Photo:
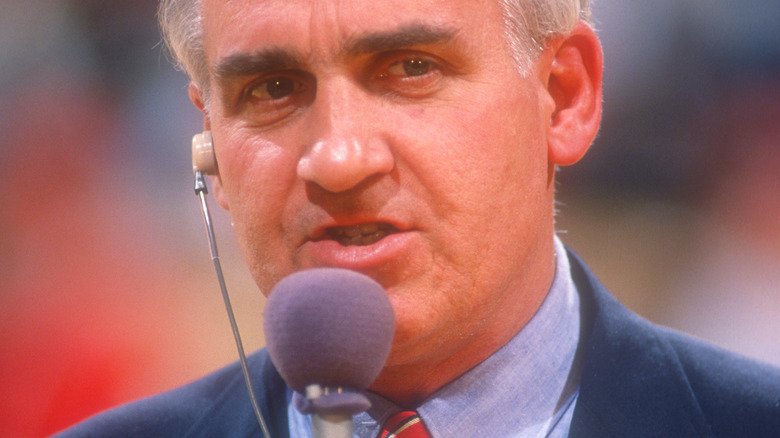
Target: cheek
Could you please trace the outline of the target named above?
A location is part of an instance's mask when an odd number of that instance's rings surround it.
[[[533,96],[512,99],[513,111],[496,111],[509,103],[474,105],[458,107],[428,108],[421,119],[409,120],[408,128],[417,135],[407,137],[398,143],[406,145],[399,154],[416,180],[413,190],[430,208],[433,213],[425,227],[432,253],[436,255],[429,271],[433,284],[449,284],[450,290],[458,290],[461,294],[493,289],[509,282],[512,275],[511,267],[526,257],[541,233],[538,224],[549,219],[552,214],[552,206],[547,194],[547,158],[544,137],[544,127],[534,106]],[[457,305],[466,300],[439,304],[457,315],[468,314],[469,309],[459,309]],[[439,298],[445,300],[451,298],[445,295]],[[470,301],[478,302],[479,296]]]
[[[231,211],[239,210],[243,213],[256,210],[263,210],[269,215],[278,214],[296,179],[297,150],[271,138],[258,134],[251,129],[226,123],[221,129],[214,128],[215,149],[224,193]],[[266,214],[260,214],[257,219],[262,219]]]
[[[481,106],[477,105],[437,108],[430,108],[419,118],[409,118],[408,125],[413,135],[398,143],[414,145],[401,153],[426,192],[427,201],[450,216],[459,213],[494,217],[502,211],[520,206],[547,184],[547,158],[543,127],[538,111],[534,111],[533,96],[525,96],[506,101],[488,102]],[[502,108],[514,105],[512,112]]]
[[[219,136],[215,132],[215,144],[218,138],[222,139],[216,149],[221,181],[220,196],[229,209],[238,243],[256,281],[264,292],[280,278],[290,272],[290,248],[285,239],[285,227],[283,219],[294,201],[292,195],[296,182],[294,152],[274,142],[249,135],[241,136],[242,131],[233,129],[231,135]]]

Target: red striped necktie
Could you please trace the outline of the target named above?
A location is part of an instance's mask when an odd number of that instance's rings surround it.
[[[421,419],[417,413],[413,411],[404,411],[396,414],[389,418],[384,424],[379,438],[431,438],[431,436],[423,424]]]

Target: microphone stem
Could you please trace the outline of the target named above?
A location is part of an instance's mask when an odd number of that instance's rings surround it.
[[[346,414],[322,414],[314,413],[311,418],[312,422],[312,434],[313,438],[352,438],[353,426],[352,415]]]

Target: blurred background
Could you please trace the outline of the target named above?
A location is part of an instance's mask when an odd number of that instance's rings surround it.
[[[7,178],[0,188],[0,437],[35,437],[48,435],[97,411],[186,383],[236,359],[236,351],[212,267],[198,204],[192,189],[189,138],[201,129],[201,117],[187,99],[187,77],[174,70],[160,45],[155,19],[156,1],[3,0],[0,12],[0,170]],[[609,289],[633,310],[658,323],[675,327],[743,354],[780,365],[780,57],[780,3],[755,0],[597,0],[594,14],[606,56],[604,121],[600,136],[583,162],[560,172],[558,229],[563,240],[583,256]],[[211,200],[224,267],[247,351],[260,347],[263,298],[246,271],[226,216]]]

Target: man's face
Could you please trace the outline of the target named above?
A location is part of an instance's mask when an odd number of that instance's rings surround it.
[[[212,98],[205,125],[213,131],[219,170],[214,190],[221,205],[230,211],[237,236],[254,278],[266,294],[279,279],[297,270],[320,266],[342,267],[365,273],[385,286],[396,313],[397,330],[389,365],[452,352],[475,340],[475,335],[517,315],[547,291],[552,274],[552,168],[547,159],[546,133],[553,105],[539,70],[521,78],[507,45],[501,11],[496,1],[454,0],[387,0],[379,2],[324,0],[237,0],[204,2],[204,43],[210,71]]]

